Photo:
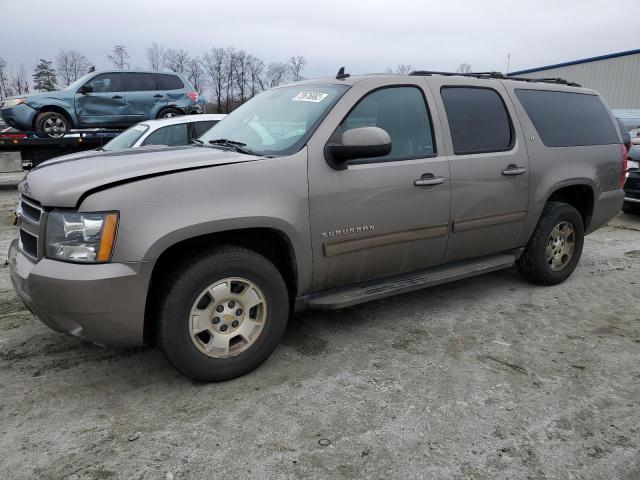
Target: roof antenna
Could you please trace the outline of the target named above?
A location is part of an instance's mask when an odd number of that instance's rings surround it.
[[[351,76],[349,75],[351,74],[345,73],[345,67],[343,66],[342,68],[341,66],[335,78],[339,80],[343,80]]]

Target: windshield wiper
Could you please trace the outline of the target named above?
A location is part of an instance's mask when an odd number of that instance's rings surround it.
[[[196,139],[192,139],[191,142],[191,144],[201,146],[205,145],[204,144],[204,142],[202,140]]]
[[[247,148],[245,148],[246,144],[241,142],[225,139],[215,139],[208,142],[211,145],[227,147],[232,149],[240,153],[251,155],[254,155],[254,152]]]

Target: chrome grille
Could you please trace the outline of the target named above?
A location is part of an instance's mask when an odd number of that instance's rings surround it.
[[[21,197],[20,203],[17,211],[17,215],[32,223],[39,224],[42,216],[42,208],[35,203],[26,199],[25,197]]]
[[[44,223],[44,211],[40,205],[36,201],[21,196],[19,204],[16,211],[17,219],[17,224],[20,230],[19,237],[19,247],[24,254],[37,261],[39,257],[39,239],[43,234],[42,230]]]

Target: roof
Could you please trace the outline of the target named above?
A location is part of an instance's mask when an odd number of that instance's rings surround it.
[[[510,76],[532,73],[547,70],[563,67],[580,64],[620,57],[632,55],[636,54],[640,54],[640,49],[635,49],[621,52],[598,56],[577,60],[555,64],[539,67],[517,71],[506,74]]]

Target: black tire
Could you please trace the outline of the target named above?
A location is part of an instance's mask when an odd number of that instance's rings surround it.
[[[517,269],[526,280],[539,285],[556,285],[567,279],[575,269],[580,258],[584,242],[584,227],[582,218],[579,212],[571,205],[559,202],[547,202],[531,238],[522,255],[516,263]],[[572,255],[566,264],[559,271],[554,271],[548,263],[546,255],[547,244],[554,228],[562,222],[569,222],[573,228],[574,238],[574,246]]]
[[[281,274],[271,262],[256,252],[236,246],[221,246],[204,253],[197,259],[183,264],[174,269],[155,298],[159,300],[157,331],[157,344],[167,361],[180,372],[191,379],[202,382],[221,381],[234,378],[252,371],[268,358],[277,346],[285,330],[289,314],[289,301],[287,288]],[[196,347],[189,333],[189,318],[192,306],[203,290],[217,281],[230,277],[242,277],[254,283],[264,294],[266,301],[266,320],[260,334],[246,350],[236,355],[225,358],[214,358],[203,353]]]
[[[624,202],[622,207],[622,211],[628,214],[633,214],[637,215],[640,214],[640,204],[636,204],[628,202]]]
[[[162,110],[158,114],[157,118],[159,119],[164,118],[169,118],[183,115],[183,112],[176,108],[166,108]]]
[[[67,117],[61,113],[49,111],[50,112],[44,112],[37,115],[35,123],[36,132],[39,137],[48,138],[61,138],[69,132],[70,128],[70,123]]]

